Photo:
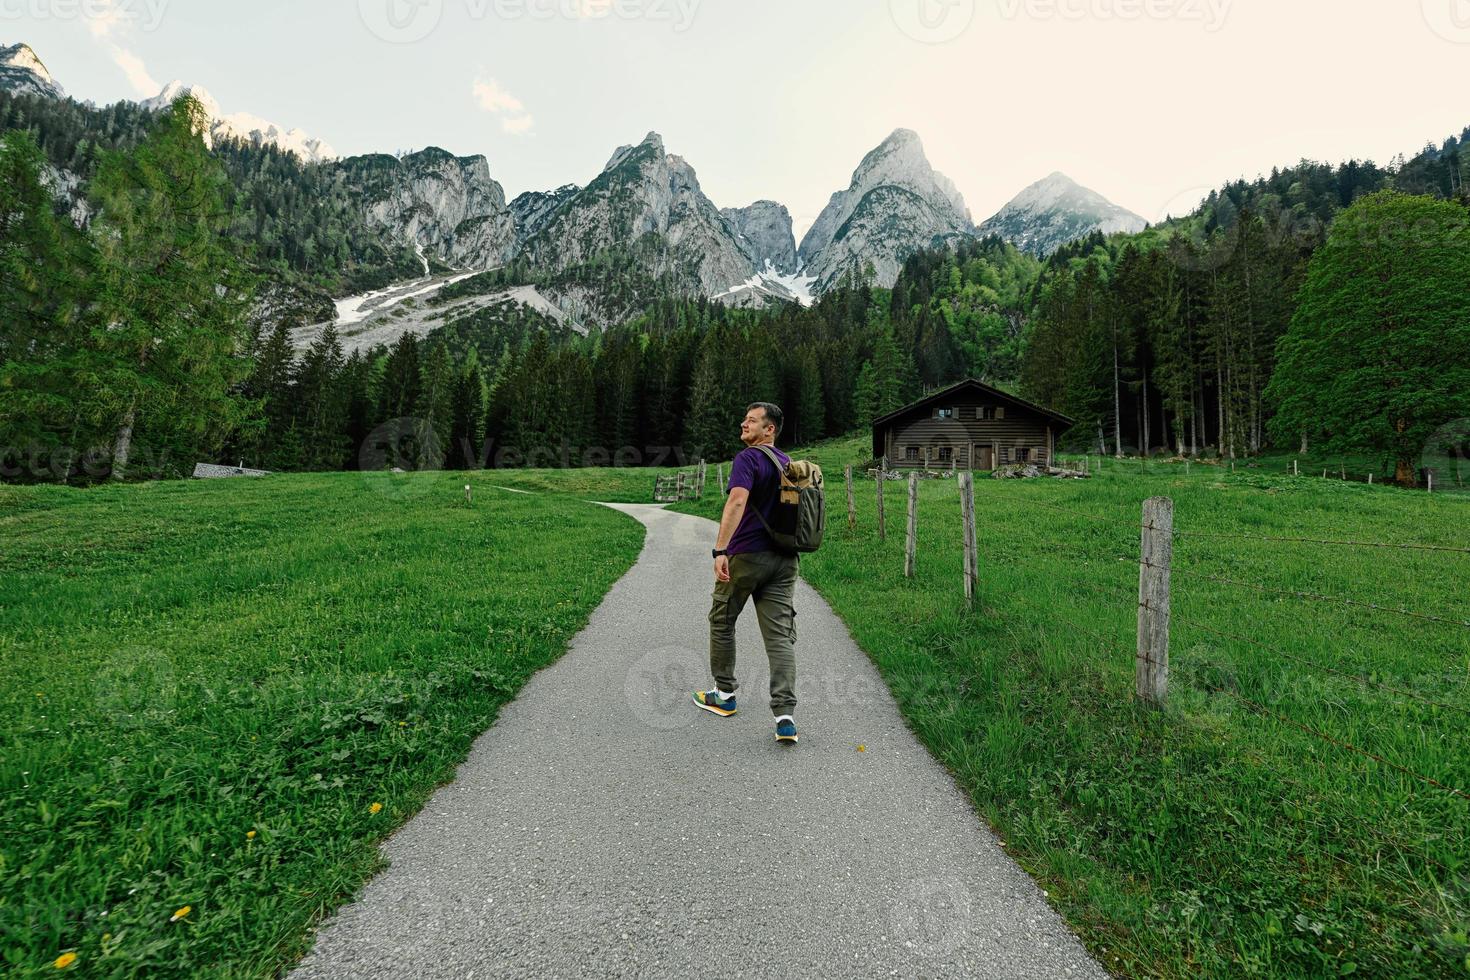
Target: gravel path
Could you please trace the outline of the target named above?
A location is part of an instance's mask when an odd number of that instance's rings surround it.
[[[646,524],[646,541],[638,563],[615,585],[561,660],[537,673],[476,744],[455,778],[383,846],[391,865],[323,927],[295,978],[636,977],[731,976],[802,980],[813,977],[1107,977],[1047,903],[1037,885],[1011,861],[950,777],[909,732],[874,668],[824,601],[804,581],[797,586],[799,745],[775,744],[765,658],[751,606],[738,622],[740,712],[724,719],[696,708],[689,692],[709,685],[706,642],[714,524],[647,505],[611,505]]]

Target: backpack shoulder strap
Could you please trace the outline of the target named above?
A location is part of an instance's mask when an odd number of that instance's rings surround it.
[[[785,470],[785,466],[781,462],[770,445],[766,444],[762,444],[757,447],[769,458],[776,467],[777,471],[777,484],[779,489],[780,479]]]
[[[781,485],[781,476],[785,469],[769,445],[762,444],[758,447],[771,460],[776,467],[777,471],[776,483],[773,492],[779,494]],[[759,521],[767,532],[774,539],[774,532],[758,506],[752,504],[751,508],[755,513]]]

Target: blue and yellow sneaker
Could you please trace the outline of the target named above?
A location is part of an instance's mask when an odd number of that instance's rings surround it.
[[[793,744],[798,741],[797,730],[793,719],[788,716],[784,716],[777,720],[776,731],[776,741],[780,743]]]
[[[733,695],[725,700],[720,700],[716,690],[709,691],[697,691],[693,693],[693,701],[704,709],[721,716],[730,716],[736,713],[737,707],[736,699]]]

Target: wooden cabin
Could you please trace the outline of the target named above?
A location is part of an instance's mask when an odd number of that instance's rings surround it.
[[[967,379],[875,420],[873,427],[873,457],[887,457],[891,468],[972,469],[989,470],[1001,465],[1028,462],[1051,464],[1057,436],[1075,424],[1075,420],[1050,409],[1026,401],[973,379]]]

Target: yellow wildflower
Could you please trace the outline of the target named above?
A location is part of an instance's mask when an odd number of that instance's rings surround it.
[[[370,813],[375,815],[382,810],[382,804],[379,802],[373,802],[370,807]]]
[[[251,830],[246,833],[247,840],[253,840],[257,835],[257,831]]]
[[[58,957],[53,964],[56,969],[65,969],[72,965],[77,959],[77,955],[72,952],[67,952]]]
[[[865,752],[865,745],[860,743],[857,747],[857,752]]]
[[[186,905],[175,912],[171,917],[169,921],[174,922],[186,917],[192,912],[192,906]]]

